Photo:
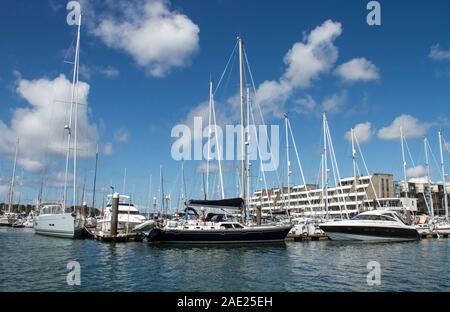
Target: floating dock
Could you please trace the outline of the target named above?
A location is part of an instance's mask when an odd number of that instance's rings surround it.
[[[316,241],[329,240],[328,236],[324,234],[314,234],[310,235],[294,234],[288,234],[287,238],[286,236],[286,241]]]
[[[432,239],[445,238],[449,238],[449,234],[439,234],[435,232],[431,233],[428,233],[420,234],[421,239]]]
[[[140,233],[118,233],[114,235],[109,232],[104,232],[100,230],[94,229],[89,229],[85,228],[88,238],[99,241],[112,242],[139,242],[144,240],[144,235]]]

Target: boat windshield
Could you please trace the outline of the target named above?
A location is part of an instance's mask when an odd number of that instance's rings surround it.
[[[363,220],[382,221],[397,221],[396,219],[391,216],[383,215],[372,215],[368,214],[364,215],[365,214],[361,214],[356,216],[351,220]]]
[[[140,213],[140,212],[136,210],[129,210],[129,211],[126,209],[119,209],[119,213],[122,214],[139,215]]]
[[[59,205],[47,205],[40,208],[40,214],[60,214],[64,212],[61,206]]]

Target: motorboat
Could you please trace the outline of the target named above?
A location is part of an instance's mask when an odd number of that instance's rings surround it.
[[[397,213],[393,211],[383,210],[374,210],[361,213],[349,220],[326,222],[319,225],[321,228],[331,240],[370,241],[393,241],[416,240],[420,239],[419,233],[415,226],[407,225]]]
[[[323,234],[323,232],[318,225],[318,222],[315,220],[307,218],[301,218],[297,219],[293,219],[294,225],[289,233],[293,235],[298,235],[309,236],[314,235]]]
[[[130,197],[125,195],[119,195],[118,218],[118,223],[117,230],[123,232],[130,232],[137,226],[143,224],[147,220],[145,216],[141,214],[131,201]],[[108,202],[104,210],[103,218],[97,220],[97,228],[105,232],[110,232],[111,228],[112,206],[112,195],[108,195]]]
[[[15,220],[15,215],[11,213],[6,213],[1,216],[0,217],[0,226],[11,226],[12,224],[12,222],[11,222],[14,217]]]
[[[435,231],[440,235],[450,235],[450,222],[443,220],[445,221],[437,222],[435,225]]]
[[[34,213],[31,211],[28,215],[23,223],[24,227],[27,228],[33,228],[34,224]]]

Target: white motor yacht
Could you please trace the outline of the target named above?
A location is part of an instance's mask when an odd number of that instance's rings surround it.
[[[407,225],[396,212],[384,210],[374,210],[361,213],[349,220],[336,221],[332,222],[327,222],[319,225],[331,240],[343,240],[366,241],[392,241],[415,240],[421,239],[420,238],[418,230],[413,226]]]
[[[140,214],[139,210],[131,202],[130,197],[125,195],[119,195],[118,220],[118,231],[127,232],[131,232],[136,226],[140,225],[146,221],[146,217]],[[108,195],[108,203],[105,208],[103,218],[97,220],[97,228],[101,229],[104,232],[109,232],[111,229],[112,205],[111,198],[112,200],[112,195]]]

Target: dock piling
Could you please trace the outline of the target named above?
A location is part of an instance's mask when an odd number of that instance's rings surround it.
[[[114,238],[115,237],[117,236],[118,220],[118,215],[119,199],[119,195],[118,193],[114,193],[113,195],[112,202],[112,206],[111,225],[111,234]]]

